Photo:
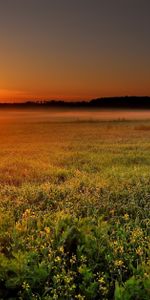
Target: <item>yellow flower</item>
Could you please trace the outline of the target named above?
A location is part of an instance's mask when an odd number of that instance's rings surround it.
[[[16,230],[21,231],[22,229],[22,225],[18,222],[16,222]]]
[[[115,210],[113,208],[111,211],[110,209],[110,213],[113,217],[114,215]]]
[[[123,246],[120,246],[119,248],[119,252],[122,253],[123,253],[124,249]]]
[[[84,264],[85,263],[87,259],[86,258],[84,255],[81,255],[81,260]]]
[[[61,261],[61,257],[57,256],[54,261],[59,263]]]
[[[70,283],[72,279],[71,278],[66,276],[64,279],[65,279],[65,282],[69,284]]]
[[[105,283],[104,277],[100,277],[98,280],[98,282],[102,284]]]
[[[144,276],[147,278],[149,278],[149,273],[148,275],[145,271]]]
[[[83,300],[85,299],[85,296],[83,296],[79,294],[75,296],[76,299]]]
[[[115,264],[116,267],[122,267],[123,265],[123,261],[121,260],[116,260],[114,264]]]
[[[136,250],[136,254],[140,255],[139,256],[143,254],[143,251],[141,247],[138,247]]]
[[[49,227],[45,227],[44,229],[47,234],[51,233],[50,232],[50,228]]]
[[[22,287],[24,290],[28,290],[30,287],[28,283],[24,281],[22,285]]]
[[[28,218],[29,217],[31,213],[31,209],[26,209],[24,213],[23,214],[23,218]]]
[[[129,215],[126,213],[123,217],[125,221],[129,220]]]
[[[76,264],[76,255],[72,255],[72,258],[70,259],[70,263],[74,264],[75,262]]]
[[[132,242],[134,242],[139,238],[143,236],[143,232],[141,228],[137,228],[133,230],[131,237]]]
[[[59,249],[60,252],[63,253],[64,253],[64,247],[62,245]]]
[[[118,242],[116,240],[113,242],[115,246],[116,244],[117,246]]]

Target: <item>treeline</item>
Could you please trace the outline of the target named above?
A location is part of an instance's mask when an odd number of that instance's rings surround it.
[[[50,107],[59,108],[98,108],[123,109],[150,109],[150,97],[148,96],[139,96],[141,97],[133,96],[127,96],[123,97],[112,97],[98,98],[90,100],[89,102],[85,101],[76,102],[68,101],[67,102],[62,100],[58,101],[59,100],[49,100],[31,101],[16,103],[0,103],[0,108],[39,108],[37,107],[44,108]]]

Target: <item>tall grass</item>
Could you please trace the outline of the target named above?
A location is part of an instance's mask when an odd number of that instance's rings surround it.
[[[110,300],[135,299],[139,300],[150,299],[150,193],[150,144],[149,121],[79,122],[51,122],[34,122],[29,117],[26,122],[19,120],[4,120],[0,129],[0,240],[0,299],[106,299]]]

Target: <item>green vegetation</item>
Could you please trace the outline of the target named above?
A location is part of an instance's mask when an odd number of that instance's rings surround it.
[[[0,299],[42,299],[46,300],[55,299],[70,299],[138,300],[150,300],[150,172],[150,122],[146,121],[74,122],[65,120],[54,122],[45,122],[42,118],[36,122],[29,118],[27,121],[15,120],[3,120],[0,124],[0,242]]]

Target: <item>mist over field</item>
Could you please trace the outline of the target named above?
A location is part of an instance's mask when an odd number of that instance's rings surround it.
[[[73,122],[78,121],[94,121],[125,120],[146,120],[150,119],[150,110],[116,110],[100,109],[94,110],[82,109],[76,109],[72,110],[66,109],[58,109],[50,108],[48,109],[23,109],[19,110],[11,109],[0,110],[0,122],[11,122],[9,121],[18,122],[29,122],[27,121],[34,122],[57,122],[64,121],[68,122],[73,121]]]

